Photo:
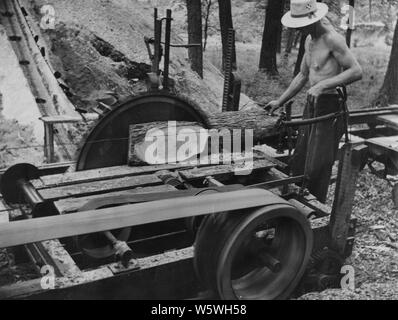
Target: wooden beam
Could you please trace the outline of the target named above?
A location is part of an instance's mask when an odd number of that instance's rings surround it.
[[[267,191],[256,189],[249,189],[222,193],[210,194],[173,199],[162,200],[82,212],[75,214],[64,215],[40,218],[11,222],[7,224],[0,225],[0,247],[7,247],[53,239],[103,231],[144,224],[203,215],[220,212],[238,210],[262,206],[271,203],[286,203],[286,201]]]
[[[55,152],[54,145],[54,131],[53,124],[49,123],[45,123],[44,126],[44,133],[45,131],[44,138],[45,147],[44,149],[45,154],[45,158],[48,163],[54,163],[55,161],[55,155],[54,150]]]
[[[127,177],[109,180],[75,184],[52,188],[44,188],[38,190],[39,194],[46,200],[56,200],[68,198],[75,196],[90,196],[90,195],[107,193],[111,191],[119,191],[141,187],[159,185],[163,182],[155,175],[142,175],[137,177]]]
[[[396,130],[398,130],[398,115],[381,115],[383,116],[378,116],[377,119],[384,124]]]
[[[58,239],[52,240],[44,241],[40,243],[45,250],[52,261],[52,264],[58,269],[62,276],[67,277],[77,277],[81,276],[82,272],[75,262]]]
[[[0,211],[0,224],[9,223],[9,215],[8,211],[4,210],[2,211]]]
[[[0,287],[0,299],[116,299],[169,299],[170,297],[182,299],[195,296],[198,286],[192,263],[193,249],[189,247],[184,249],[139,259],[140,269],[124,268],[120,263],[114,263],[89,271],[83,272],[77,277],[72,276],[55,278],[55,290],[44,290],[40,284],[40,279],[36,279],[3,287]]]
[[[82,116],[77,115],[75,116],[67,115],[63,115],[45,116],[40,118],[40,120],[47,124],[51,124],[70,123],[75,123],[87,121],[93,121],[98,120],[98,114],[89,113]]]
[[[42,176],[39,181],[31,180],[32,184],[38,189],[45,187],[45,188],[66,186],[80,183],[93,182],[103,180],[108,180],[118,178],[129,177],[141,175],[151,174],[159,171],[168,170],[188,169],[193,167],[193,165],[187,164],[167,164],[163,165],[139,166],[136,167],[119,166],[81,171],[72,172],[68,172],[61,174]],[[211,166],[209,165],[201,165],[204,166]]]

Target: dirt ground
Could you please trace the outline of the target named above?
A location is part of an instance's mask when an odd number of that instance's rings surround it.
[[[378,178],[365,169],[360,175],[358,180],[353,213],[358,220],[354,247],[352,256],[344,264],[353,266],[355,271],[355,291],[334,289],[318,293],[311,293],[304,296],[299,299],[320,299],[324,300],[341,299],[358,299],[363,300],[384,299],[389,300],[398,298],[398,211],[394,206],[391,192],[392,188],[388,182]],[[328,203],[332,204],[334,187],[329,189]]]

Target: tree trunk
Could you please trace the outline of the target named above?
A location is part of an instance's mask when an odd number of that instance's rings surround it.
[[[223,57],[223,71],[225,68],[225,59],[228,53],[228,35],[229,29],[233,29],[232,11],[231,4],[231,0],[219,0],[219,16],[221,32],[222,41]],[[236,69],[236,49],[234,44],[233,48],[232,59],[233,69]]]
[[[329,9],[328,17],[334,27],[338,29],[341,22],[342,15],[341,10],[342,4],[344,3],[345,5],[346,1],[342,2],[341,0],[324,0],[322,1],[318,1],[324,3],[328,5]]]
[[[392,49],[391,54],[388,66],[383,85],[380,91],[380,95],[376,101],[376,104],[383,106],[390,104],[398,104],[398,21],[395,28]]]
[[[287,55],[291,53],[294,43],[295,37],[295,30],[291,28],[289,28],[289,30],[287,32],[287,37],[286,41],[285,54],[287,54]]]
[[[294,44],[295,38],[295,30],[290,28],[289,28],[286,33],[286,40],[285,49],[283,55],[283,64],[287,64],[289,60],[289,56],[292,50]]]
[[[294,76],[296,76],[300,71],[301,65],[305,52],[305,47],[306,37],[305,35],[301,35],[300,45],[297,60],[295,65]]]
[[[217,129],[219,130],[224,128],[229,130],[238,129],[242,130],[249,129],[253,129],[254,144],[264,142],[265,139],[276,134],[277,133],[276,124],[278,117],[270,117],[267,111],[263,110],[251,110],[249,111],[239,111],[219,113],[210,114],[207,119],[211,129]]]
[[[201,0],[186,0],[187,5],[188,25],[188,39],[189,43],[196,44],[200,44],[200,47],[190,47],[188,50],[189,58],[192,70],[198,73],[198,75],[203,79],[203,60],[202,37],[202,21],[201,4]]]
[[[369,0],[369,21],[372,21],[372,0]]]
[[[260,56],[259,69],[266,71],[269,75],[274,75],[278,73],[277,68],[277,53],[279,36],[282,28],[281,23],[281,18],[283,13],[284,5],[285,0],[269,0],[266,9],[266,14],[264,28],[261,51]]]
[[[206,3],[205,19],[204,32],[204,37],[203,52],[206,51],[207,46],[208,34],[209,24],[210,12],[212,4],[212,0],[207,0]]]
[[[350,19],[354,17],[351,17],[351,8],[349,12],[350,15],[348,23],[348,28],[346,32],[346,42],[348,47],[352,46],[351,45],[352,28],[350,27],[353,23],[354,22]],[[349,4],[353,9],[355,6],[355,0],[349,0]],[[352,14],[354,14],[353,11],[354,11],[352,8]]]

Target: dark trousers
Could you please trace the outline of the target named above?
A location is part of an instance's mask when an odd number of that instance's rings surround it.
[[[293,175],[305,175],[308,179],[307,189],[322,202],[326,201],[329,184],[333,165],[336,159],[338,150],[339,142],[344,132],[344,121],[342,117],[310,125],[300,127],[296,148],[290,163]],[[308,100],[303,115],[304,119],[312,118],[341,111],[341,103],[338,94],[324,94],[319,97],[316,106]]]

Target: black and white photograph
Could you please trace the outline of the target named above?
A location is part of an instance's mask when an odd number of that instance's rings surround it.
[[[0,0],[0,300],[139,300],[134,309],[146,317],[193,318],[202,316],[253,317],[257,300],[398,300],[398,0]]]

